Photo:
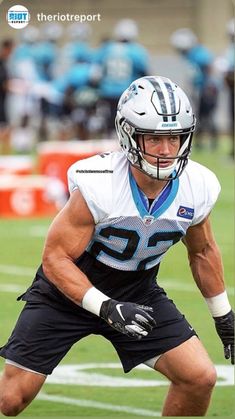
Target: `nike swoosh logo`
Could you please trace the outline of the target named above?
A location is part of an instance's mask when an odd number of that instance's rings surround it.
[[[120,316],[123,320],[124,321],[125,321],[125,317],[124,319],[123,315],[121,311],[121,307],[124,305],[122,304],[117,304],[116,308]]]

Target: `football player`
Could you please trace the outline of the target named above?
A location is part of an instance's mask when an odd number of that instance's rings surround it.
[[[1,381],[1,412],[6,415],[17,415],[34,399],[45,380],[69,350],[73,344],[91,333],[101,335],[111,342],[119,356],[125,372],[129,371],[140,363],[144,363],[167,377],[171,383],[162,411],[162,416],[202,416],[206,413],[216,379],[215,368],[196,332],[156,280],[159,266],[166,252],[172,245],[181,240],[187,248],[191,270],[195,281],[203,296],[214,319],[217,332],[224,347],[225,357],[234,363],[234,315],[226,293],[220,252],[213,236],[209,218],[220,191],[220,185],[215,175],[205,167],[189,159],[195,123],[195,118],[189,101],[182,89],[169,79],[162,77],[143,77],[133,82],[120,98],[117,111],[116,125],[121,151],[98,155],[76,163],[68,171],[68,182],[71,195],[66,205],[53,221],[46,238],[42,263],[30,288],[19,298],[26,302],[12,334],[0,353],[7,360]]]
[[[110,116],[107,122],[107,133],[109,136],[113,135],[117,105],[119,98],[122,93],[130,84],[134,80],[138,78],[149,74],[149,55],[147,51],[138,41],[138,37],[139,29],[137,23],[131,19],[120,19],[115,26],[112,38],[102,44],[97,52],[94,60],[100,73],[100,80],[99,87],[101,103],[106,104],[107,112]]]

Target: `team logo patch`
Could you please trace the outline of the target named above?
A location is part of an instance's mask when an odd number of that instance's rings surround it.
[[[143,223],[146,225],[144,226],[148,226],[151,225],[154,221],[155,220],[154,216],[148,215],[150,216],[144,216],[143,221]]]
[[[187,207],[183,206],[180,206],[177,212],[177,216],[182,217],[180,218],[193,219],[194,213],[194,209],[192,208]]]

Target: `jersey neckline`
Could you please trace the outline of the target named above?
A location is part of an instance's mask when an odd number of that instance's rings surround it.
[[[148,204],[148,199],[142,190],[138,186],[129,166],[129,181],[133,199],[135,203],[137,209],[139,213],[142,218],[149,216],[157,218],[165,212],[170,206],[174,200],[177,194],[179,186],[179,178],[170,181],[160,194],[154,201],[152,205],[151,205],[149,209],[147,208]]]

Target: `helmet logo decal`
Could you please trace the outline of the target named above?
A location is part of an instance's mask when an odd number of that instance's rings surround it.
[[[129,100],[133,97],[133,96],[138,94],[138,90],[136,85],[135,84],[131,84],[129,88],[126,93],[126,94],[120,104],[120,108]]]

